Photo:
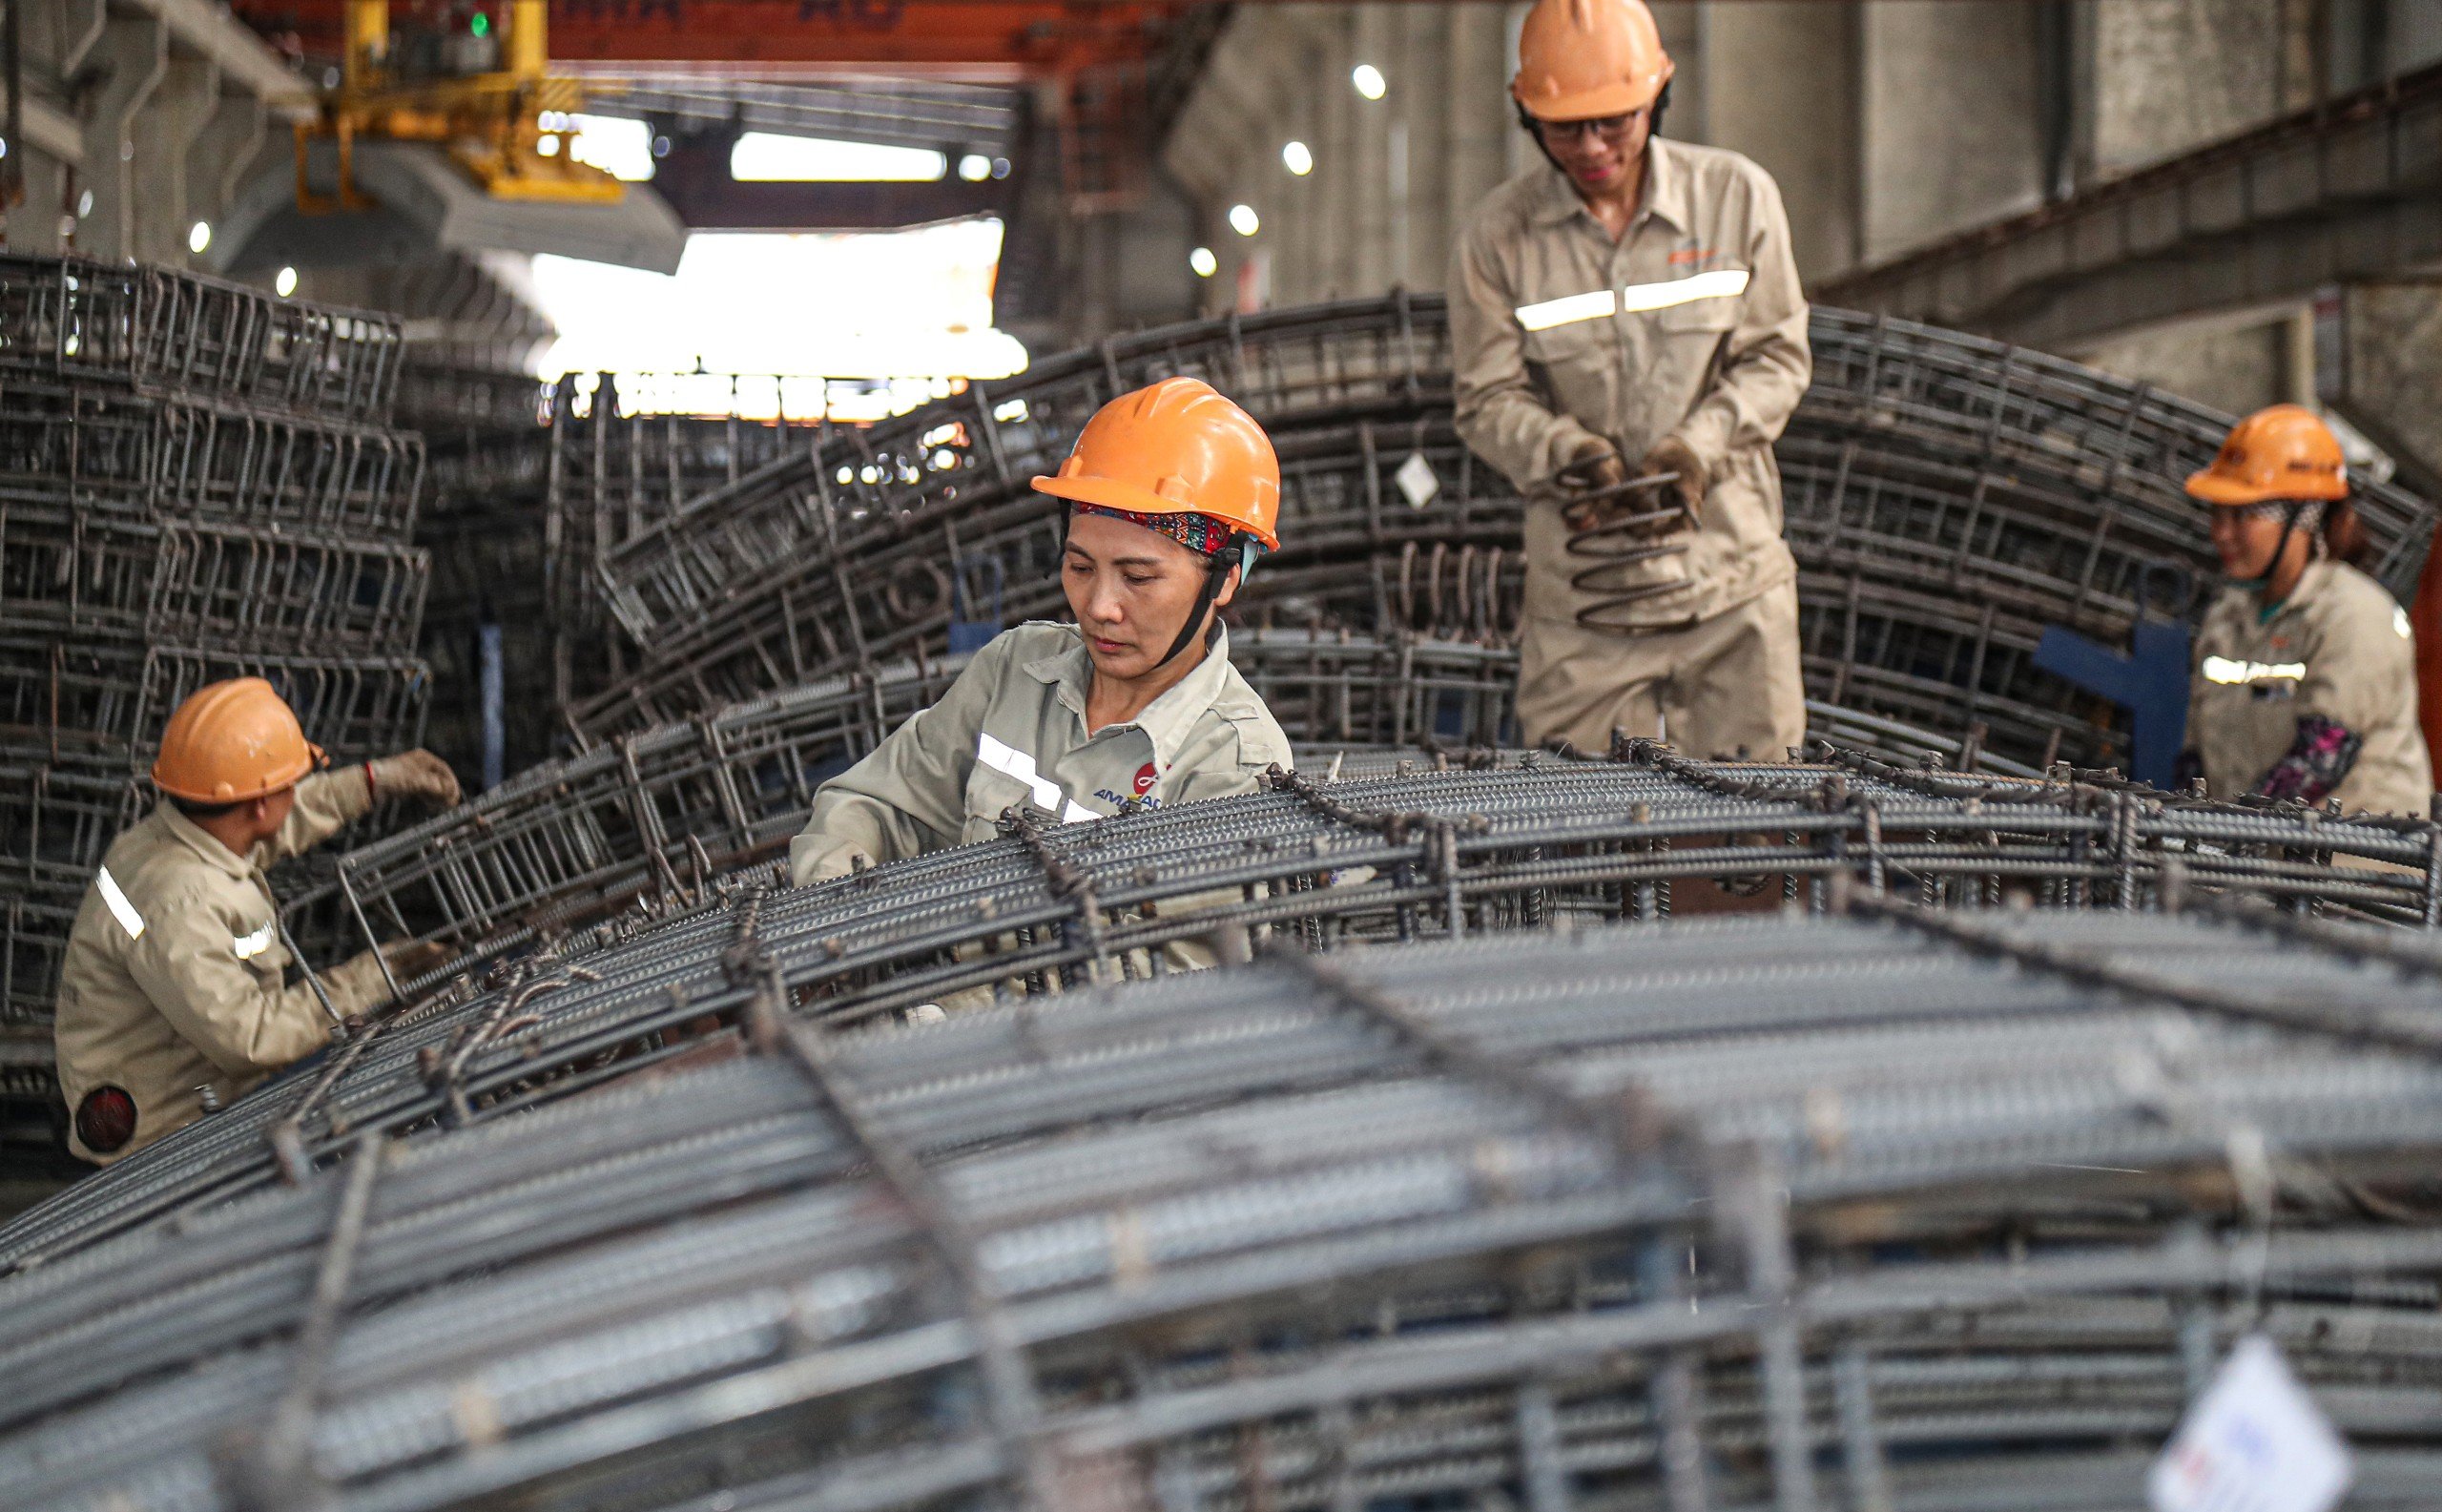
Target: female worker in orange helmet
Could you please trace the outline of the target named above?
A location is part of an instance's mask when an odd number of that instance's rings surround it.
[[[1252,791],[1267,766],[1290,761],[1287,739],[1259,696],[1229,664],[1227,635],[1217,616],[1262,551],[1276,549],[1280,473],[1270,439],[1245,411],[1198,380],[1173,377],[1108,403],[1092,418],[1056,476],[1034,479],[1033,487],[1068,503],[1062,580],[1076,624],[1028,623],[1003,633],[978,652],[940,702],[907,721],[869,756],[818,790],[808,824],[791,845],[792,877],[802,885],[879,863],[990,838],[1005,810],[1031,806],[1064,822],[1110,816],[1130,802],[1148,807]]]
[[[2345,809],[2425,815],[2433,790],[2429,756],[2419,726],[2411,631],[2408,615],[2383,587],[2347,562],[2361,542],[2339,440],[2315,414],[2298,405],[2281,404],[2250,416],[2234,427],[2212,465],[2186,480],[2186,493],[2210,507],[2212,538],[2230,583],[2209,608],[2199,634],[2183,776],[2201,776],[2216,797],[2249,794],[2318,804],[2336,798]]]

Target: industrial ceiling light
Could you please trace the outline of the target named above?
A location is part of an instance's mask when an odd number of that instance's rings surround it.
[[[1312,173],[1314,166],[1314,156],[1307,144],[1298,140],[1291,140],[1282,147],[1282,159],[1289,172],[1294,176],[1303,176]]]
[[[1359,63],[1352,71],[1352,82],[1359,94],[1369,100],[1378,100],[1384,97],[1387,90],[1387,82],[1382,72],[1371,63]]]
[[[1229,223],[1236,233],[1243,237],[1254,237],[1260,228],[1260,220],[1256,212],[1251,205],[1240,203],[1232,206],[1228,215]]]
[[[197,220],[191,228],[187,240],[191,253],[199,255],[205,251],[210,244],[212,233],[211,227],[206,221]]]
[[[275,291],[280,298],[287,298],[294,294],[298,286],[299,279],[297,271],[293,266],[283,266],[279,272],[275,280]]]
[[[958,170],[960,178],[968,182],[982,182],[992,176],[992,162],[987,156],[978,154],[967,154],[960,159]]]
[[[1200,278],[1212,278],[1218,270],[1217,255],[1210,247],[1198,246],[1191,251],[1189,260],[1192,271]]]
[[[540,156],[548,157],[557,156],[561,144],[560,137],[553,134],[544,134],[537,139],[536,150]]]

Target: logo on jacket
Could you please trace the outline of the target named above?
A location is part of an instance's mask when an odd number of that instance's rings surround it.
[[[1678,249],[1668,255],[1667,262],[1673,266],[1683,266],[1697,265],[1716,260],[1723,255],[1721,249],[1698,245]]]
[[[1134,793],[1141,797],[1151,789],[1157,778],[1156,766],[1149,762],[1142,766],[1135,775],[1133,781]]]

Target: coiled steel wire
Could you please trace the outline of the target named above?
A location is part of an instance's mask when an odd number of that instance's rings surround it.
[[[0,1478],[13,1505],[216,1512],[298,1496],[371,1509],[912,1507],[1769,1506],[2121,1507],[2223,1349],[2248,1333],[2270,1336],[2355,1448],[2354,1505],[2421,1506],[2442,1463],[2430,1399],[2442,1376],[2442,1263],[2431,1172],[2442,1147],[2442,957],[2400,938],[2227,905],[2201,917],[1932,911],[1864,890],[1832,901],[1849,918],[1728,920],[1315,957],[1289,947],[1236,970],[1007,1003],[921,1028],[840,1034],[791,1015],[799,953],[834,924],[759,895],[718,922],[725,962],[670,1013],[735,1016],[744,1031],[584,1098],[446,1128],[365,1112],[282,1183],[198,1188],[175,1218],[78,1242],[75,1194],[10,1229],[0,1287]],[[570,1022],[564,999],[654,993],[627,965],[693,957],[683,923],[518,986],[479,1062]],[[78,1193],[175,1168],[242,1108],[117,1168]],[[293,1101],[310,1071],[247,1105]]]
[[[2442,830],[2426,821],[2359,819],[2185,800],[2067,773],[2032,780],[1901,766],[1849,752],[1796,765],[1698,762],[1634,741],[1608,761],[1534,754],[1359,780],[1281,773],[1265,793],[1066,826],[1013,814],[1005,837],[807,888],[772,890],[779,870],[702,874],[680,862],[676,882],[610,919],[563,929],[516,956],[407,985],[418,1005],[333,1054],[69,1191],[30,1227],[0,1232],[0,1261],[139,1226],[207,1192],[260,1188],[372,1132],[486,1122],[709,1051],[734,1038],[741,961],[766,958],[798,1013],[834,1025],[869,1022],[924,1003],[1030,1000],[1278,947],[1330,955],[1357,944],[1543,932],[1570,921],[1657,920],[1671,912],[1675,887],[1727,878],[1761,901],[1824,908],[1846,878],[1953,907],[2022,900],[2046,909],[2145,911],[2205,890],[2268,897],[2300,913],[2349,913],[2431,926],[2442,914]],[[413,876],[403,851],[442,841],[413,833],[382,852],[394,879]]]
[[[952,618],[1019,618],[1056,611],[1059,515],[1025,482],[1053,468],[1086,418],[1110,393],[1173,371],[1205,377],[1250,406],[1273,432],[1284,466],[1284,551],[1257,571],[1241,616],[1260,624],[1268,611],[1379,633],[1392,624],[1505,644],[1516,632],[1520,505],[1505,482],[1469,455],[1451,431],[1444,312],[1438,300],[1405,296],[1148,332],[1039,364],[1026,375],[825,443],[700,498],[608,553],[601,573],[614,612],[644,652],[643,670],[576,711],[588,734],[646,727],[770,690],[776,677],[813,676],[944,646]],[[1996,748],[2027,764],[2122,759],[2118,713],[2033,666],[2043,627],[2058,623],[2107,641],[2123,636],[2155,577],[2203,579],[2213,560],[2200,516],[2178,484],[2217,448],[2226,419],[2071,363],[1911,324],[1816,311],[1816,378],[1782,443],[1789,540],[1798,558],[1811,693],[1824,701],[1952,734],[1981,722]],[[2411,584],[2433,523],[2430,504],[2379,486],[2362,493],[2378,549],[2371,568],[2401,593]]]

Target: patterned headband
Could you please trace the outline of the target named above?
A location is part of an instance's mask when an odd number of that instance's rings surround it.
[[[2271,499],[2236,507],[2245,517],[2256,519],[2285,519],[2292,508],[2296,509],[2295,528],[2313,531],[2321,523],[2325,510],[2325,501]]]
[[[1227,549],[1237,532],[1230,525],[1206,514],[1191,512],[1153,514],[1081,503],[1071,506],[1076,513],[1113,517],[1167,536],[1200,555],[1211,557]]]

